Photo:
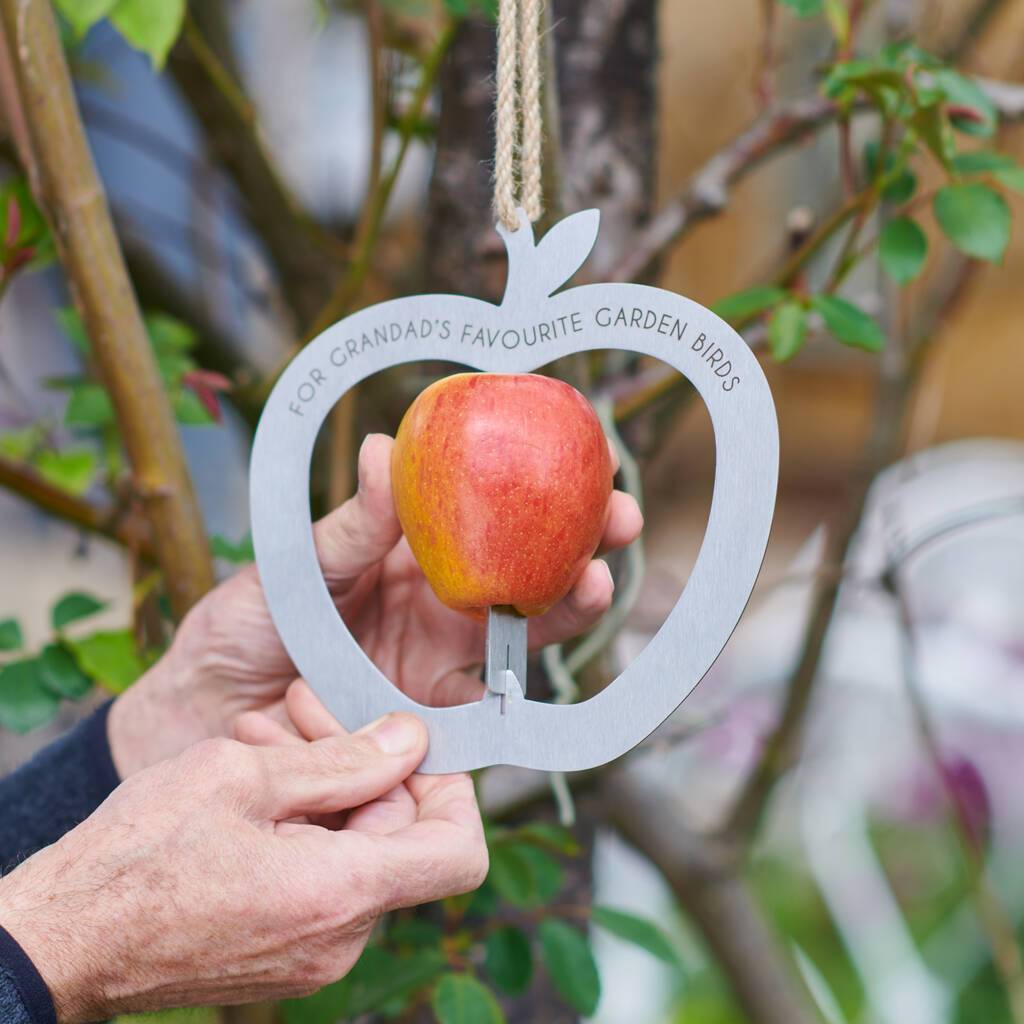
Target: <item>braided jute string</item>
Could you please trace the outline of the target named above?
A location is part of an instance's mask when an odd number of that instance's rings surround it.
[[[498,18],[496,93],[496,135],[494,208],[499,221],[508,229],[514,231],[518,226],[516,207],[522,206],[530,222],[538,220],[542,212],[541,164],[542,144],[542,118],[540,76],[540,24],[543,0],[500,0]]]

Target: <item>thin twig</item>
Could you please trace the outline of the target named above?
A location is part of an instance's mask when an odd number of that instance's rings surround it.
[[[428,100],[433,91],[439,69],[453,39],[455,27],[453,23],[447,23],[423,63],[420,79],[415,92],[397,127],[399,142],[397,153],[388,171],[379,180],[364,208],[356,236],[351,263],[346,274],[336,286],[306,332],[305,342],[310,340],[347,313],[358,296],[370,268],[373,254],[388,203],[412,139],[421,120]]]

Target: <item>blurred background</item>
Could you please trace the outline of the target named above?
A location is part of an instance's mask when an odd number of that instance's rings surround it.
[[[801,1024],[1024,1024],[1024,801],[1024,346],[1024,232],[1021,228],[1024,8],[1023,0],[554,0],[546,13],[545,222],[594,205],[602,210],[602,238],[576,281],[644,280],[710,305],[739,329],[761,357],[779,410],[782,455],[777,514],[764,568],[744,620],[707,678],[659,732],[616,766],[568,779],[501,767],[480,773],[481,798],[492,822],[492,875],[477,902],[429,909],[385,927],[359,978],[292,1005],[216,1011],[224,1021],[447,1020],[431,995],[444,970],[475,976],[496,1000],[472,1020]],[[500,299],[506,266],[490,212],[494,11],[466,0],[219,0],[190,5],[95,5],[59,0],[60,31],[92,152],[181,433],[218,576],[249,560],[247,462],[252,432],[270,383],[297,346],[352,309],[428,288]],[[175,615],[145,544],[121,442],[83,324],[27,184],[6,84],[0,330],[0,771],[6,772],[142,671],[167,642]],[[616,608],[582,645],[546,652],[530,670],[558,700],[583,698],[611,680],[659,628],[683,588],[702,541],[715,473],[711,421],[686,381],[654,361],[610,351],[546,367],[588,393],[624,454],[619,484],[635,492],[647,515],[642,541],[614,559]],[[394,431],[409,401],[447,366],[421,364],[375,376],[339,405],[323,431],[310,485],[317,514],[351,493],[353,454],[367,431]],[[70,683],[31,669],[55,646],[77,665]],[[561,915],[580,938],[566,963],[542,925]],[[399,967],[445,955],[404,983]]]

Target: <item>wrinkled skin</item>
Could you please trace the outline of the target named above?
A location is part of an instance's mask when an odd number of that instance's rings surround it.
[[[426,751],[426,728],[412,715],[393,715],[350,737],[334,722],[329,739],[280,745],[250,746],[227,739],[208,740],[173,758],[138,772],[119,787],[89,819],[0,880],[0,920],[36,965],[51,992],[60,1024],[105,1020],[114,1014],[183,1006],[217,1005],[305,995],[342,976],[354,965],[381,913],[475,889],[487,873],[487,852],[472,786],[468,776],[410,776]]]

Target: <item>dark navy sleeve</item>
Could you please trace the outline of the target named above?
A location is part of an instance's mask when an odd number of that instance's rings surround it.
[[[36,754],[34,758],[0,781],[0,874],[8,872],[18,863],[40,849],[51,844],[90,815],[120,782],[112,757],[107,736],[108,702],[66,734]]]
[[[31,961],[11,936],[0,926],[0,1020],[5,1024],[56,1024],[56,1015],[48,988]]]

